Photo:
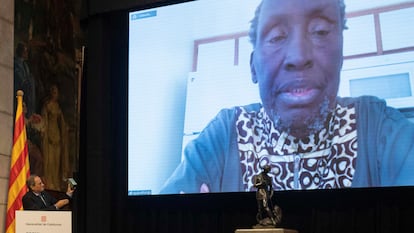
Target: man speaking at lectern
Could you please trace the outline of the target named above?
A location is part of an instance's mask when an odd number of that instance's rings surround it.
[[[38,175],[31,175],[28,179],[26,183],[29,190],[22,198],[23,206],[23,210],[58,210],[69,204],[69,201],[71,198],[75,189],[68,183],[68,188],[66,194],[67,198],[62,199],[58,200],[48,193],[44,191],[44,184],[41,179]]]

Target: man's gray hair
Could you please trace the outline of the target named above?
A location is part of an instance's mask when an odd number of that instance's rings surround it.
[[[39,175],[33,174],[31,174],[28,178],[26,182],[26,185],[30,192],[31,191],[32,191],[31,187],[35,185],[35,178]]]
[[[250,41],[253,45],[254,48],[256,44],[257,32],[258,19],[260,14],[261,8],[263,1],[263,0],[261,2],[256,9],[254,17],[250,22],[251,24],[249,32],[249,35]],[[336,0],[339,1],[340,7],[340,15],[342,23],[342,30],[347,29],[346,23],[345,12],[345,5],[344,0]]]

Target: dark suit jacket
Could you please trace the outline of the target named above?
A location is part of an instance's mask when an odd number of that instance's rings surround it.
[[[44,200],[46,200],[44,204],[40,196],[38,196],[34,193],[32,191],[28,191],[23,197],[22,199],[23,205],[23,209],[26,210],[56,210],[56,207],[53,205],[58,201],[53,196],[46,192],[43,192],[39,195],[42,195]]]

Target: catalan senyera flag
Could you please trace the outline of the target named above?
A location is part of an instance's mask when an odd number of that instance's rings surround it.
[[[16,111],[13,141],[12,153],[11,157],[9,182],[8,199],[7,206],[6,229],[6,233],[15,233],[15,211],[23,209],[22,202],[22,198],[27,191],[26,184],[27,179],[30,174],[30,170],[28,150],[26,131],[24,120],[23,105],[23,91],[18,90],[17,93],[17,107]]]

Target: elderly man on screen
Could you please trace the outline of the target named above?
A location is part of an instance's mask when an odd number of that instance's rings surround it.
[[[340,188],[351,187],[392,186],[414,185],[414,124],[410,122],[397,110],[386,106],[385,102],[375,97],[341,98],[337,96],[343,59],[343,31],[346,27],[345,22],[345,6],[343,0],[263,0],[257,9],[252,21],[249,35],[254,48],[250,58],[252,81],[258,84],[262,103],[222,110],[209,124],[198,137],[186,147],[183,161],[178,167],[162,189],[161,193],[231,192],[238,191],[253,191],[253,177],[260,172],[260,168],[268,164],[271,168],[270,174],[275,190]]]

